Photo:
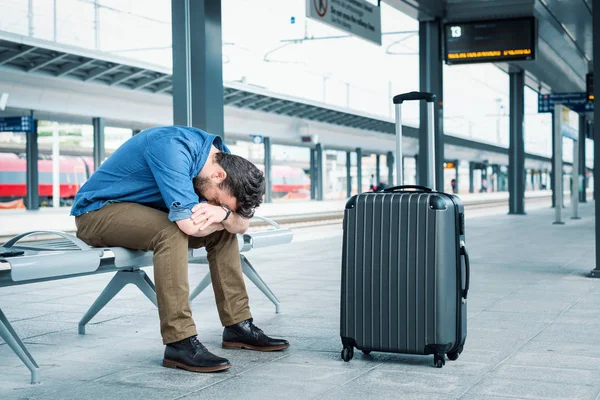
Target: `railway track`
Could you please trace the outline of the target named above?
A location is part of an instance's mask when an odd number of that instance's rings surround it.
[[[281,226],[292,229],[297,228],[308,228],[318,226],[338,225],[342,223],[344,209],[333,211],[308,213],[297,215],[279,215],[269,216],[269,218],[275,221]],[[508,199],[482,199],[480,200],[471,200],[465,203],[465,212],[477,210],[490,210],[504,208],[508,208]],[[526,205],[532,206],[550,202],[552,196],[540,196],[534,197],[526,198]],[[253,220],[250,226],[250,230],[259,229],[268,226],[265,222],[257,220]],[[0,236],[0,244],[5,242],[13,236]],[[30,240],[39,240],[44,238],[48,235],[37,235]]]
[[[318,226],[341,224],[343,220],[343,210],[335,211],[315,213],[300,215],[287,215],[268,217],[275,221],[280,225],[289,228],[300,228]],[[478,210],[508,208],[508,199],[482,200],[472,201],[465,204],[465,212],[467,213],[471,210]],[[551,196],[540,196],[525,199],[526,205],[537,205],[551,202]],[[251,224],[251,228],[267,226],[262,222],[257,221]]]

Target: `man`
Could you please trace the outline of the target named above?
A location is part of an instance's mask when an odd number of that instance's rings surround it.
[[[231,368],[230,362],[211,353],[199,342],[189,303],[188,260],[188,248],[206,247],[211,275],[219,316],[224,329],[222,347],[227,348],[244,348],[263,351],[281,350],[290,346],[287,341],[268,337],[253,324],[240,262],[237,234],[245,232],[256,207],[260,205],[265,189],[265,182],[261,173],[253,164],[241,157],[232,155],[219,137],[191,127],[171,126],[152,128],[137,134],[122,145],[94,173],[77,193],[71,213],[75,217],[78,237],[91,246],[116,246],[153,251],[154,274],[162,339],[166,346],[163,366],[198,372],[214,372]]]

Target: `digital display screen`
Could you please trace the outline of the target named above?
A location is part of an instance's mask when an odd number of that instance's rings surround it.
[[[458,23],[448,23],[444,25],[445,48],[445,62],[449,65],[456,64],[490,62],[534,60],[536,53],[537,31],[535,17]]]

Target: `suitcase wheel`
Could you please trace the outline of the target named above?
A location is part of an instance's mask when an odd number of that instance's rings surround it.
[[[434,364],[437,368],[441,368],[445,365],[445,361],[444,357],[438,354],[435,354],[434,357]]]
[[[368,355],[372,352],[368,350],[362,350],[363,354]]]
[[[344,348],[341,353],[341,356],[342,358],[345,362],[349,362],[353,357],[353,347],[344,347]]]
[[[447,354],[449,360],[450,360],[454,361],[458,359],[460,354],[459,352],[451,352]]]

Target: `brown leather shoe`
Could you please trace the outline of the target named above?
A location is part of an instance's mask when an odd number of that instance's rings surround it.
[[[253,319],[252,318],[224,328],[222,347],[228,349],[247,349],[261,351],[276,351],[285,349],[289,347],[289,342],[285,340],[271,338],[264,334],[264,332],[253,324]]]

